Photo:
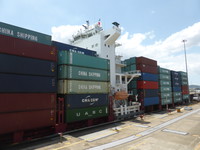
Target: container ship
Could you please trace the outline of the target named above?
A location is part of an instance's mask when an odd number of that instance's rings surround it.
[[[0,22],[0,106],[0,120],[1,124],[0,133],[0,145],[6,144],[19,143],[39,138],[58,133],[65,133],[65,132],[93,126],[105,123],[111,123],[118,120],[122,120],[132,118],[145,112],[157,110],[161,110],[166,107],[172,107],[189,101],[188,77],[186,72],[175,71],[160,67],[155,60],[141,56],[137,57],[132,56],[128,59],[122,60],[122,56],[115,55],[115,48],[120,45],[115,41],[121,36],[121,30],[118,23],[114,21],[112,29],[107,30],[103,30],[100,21],[90,26],[88,21],[86,26],[84,24],[85,30],[81,31],[74,35],[71,44],[62,43],[57,41],[52,41],[51,36],[5,23]]]

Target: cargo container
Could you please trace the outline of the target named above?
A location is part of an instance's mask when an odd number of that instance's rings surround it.
[[[159,92],[172,92],[172,87],[166,87],[160,86],[159,90],[161,91]]]
[[[29,93],[54,93],[57,91],[56,78],[54,77],[34,76],[30,76],[11,74],[0,74],[0,92],[12,92]]]
[[[66,109],[83,108],[93,107],[102,106],[108,106],[109,103],[108,98],[108,94],[67,94],[66,96],[65,94],[65,99]]]
[[[131,89],[136,89],[137,87],[137,81],[133,79],[128,85],[128,88]]]
[[[181,92],[173,92],[172,95],[173,93],[173,97],[181,97],[182,96]]]
[[[15,55],[34,58],[40,59],[53,61],[57,61],[57,50],[52,46],[50,46],[38,43],[27,41],[11,37],[2,35],[0,35],[0,42],[1,40],[0,49],[0,53]]]
[[[150,81],[137,81],[137,88],[140,89],[158,89],[158,82]]]
[[[148,97],[158,97],[158,89],[138,89],[137,92],[139,97],[143,97],[141,98]]]
[[[156,66],[157,68],[157,61],[144,57],[137,57],[136,59],[136,63],[139,64],[145,64],[151,66]]]
[[[88,81],[71,80],[59,80],[58,83],[58,93],[61,94],[92,94],[97,94],[102,93],[104,94],[109,92],[109,83],[107,82]]]
[[[134,64],[136,64],[136,57],[131,57],[131,58],[124,60],[124,63],[128,66]]]
[[[151,81],[158,81],[158,75],[156,74],[146,73],[142,72],[144,73],[141,73],[141,75],[138,79],[138,80]]]
[[[173,104],[172,103],[172,98],[170,97],[166,98],[161,99],[161,105]]]
[[[161,80],[159,82],[160,87],[161,86],[167,86],[165,87],[170,86],[171,86],[171,81]]]
[[[169,72],[171,71],[165,68],[158,67],[158,71],[161,75],[162,74],[170,75],[171,72]]]
[[[163,92],[165,93],[160,93],[160,95],[161,99],[172,98],[172,92]]]
[[[67,109],[66,111],[65,118],[65,122],[70,123],[70,122],[74,122],[78,121],[91,119],[93,118],[97,118],[101,117],[108,116],[108,106],[103,106],[99,107],[91,107],[87,108],[75,109]]]
[[[185,94],[187,95],[181,95],[183,96],[183,100],[188,100],[189,98],[189,94]]]
[[[172,87],[172,91],[175,92],[181,92],[181,87]]]
[[[13,55],[1,54],[0,55],[0,73],[6,73],[21,74],[32,75],[49,76],[56,76],[57,74],[57,66],[56,62],[49,61],[45,60],[41,60],[37,59],[22,57]]]
[[[148,106],[155,105],[159,104],[159,97],[147,97],[149,98],[144,98],[144,106]]]
[[[30,111],[21,112],[5,113],[0,113],[1,126],[0,130],[0,134],[12,133],[12,132],[29,130],[34,129],[37,131],[38,128],[46,127],[55,125],[55,109],[44,109],[46,110]]]
[[[141,70],[141,72],[149,73],[156,74],[158,73],[157,66],[152,66],[145,64],[137,64],[136,66],[137,70]]]
[[[164,80],[171,81],[171,76],[167,74],[159,74],[159,80]]]
[[[52,36],[41,33],[30,30],[23,28],[15,26],[1,22],[0,23],[0,34],[3,35],[4,35],[17,38],[30,41],[44,44],[49,45],[51,45],[51,37]]]
[[[71,65],[84,67],[91,68],[106,70],[109,70],[110,68],[110,64],[109,60],[97,57],[90,56],[76,53],[71,52],[67,51],[59,51],[58,58],[58,64],[66,64]]]
[[[52,41],[52,46],[56,47],[56,49],[60,51],[64,50],[76,53],[87,55],[93,56],[97,56],[97,55],[96,51],[94,51],[90,50],[75,46],[66,44],[64,43],[59,42],[55,41]]]
[[[182,97],[181,96],[179,97],[173,97],[174,104],[175,103],[182,102]]]
[[[55,109],[56,107],[56,93],[0,93],[0,113],[12,112],[11,113],[22,111],[31,111],[47,109],[51,109],[51,108]]]
[[[81,67],[71,66],[65,65],[62,65],[58,66],[58,79],[68,79],[81,80],[85,80],[102,81],[109,81],[110,79],[110,72],[109,72],[105,70],[96,69]]]

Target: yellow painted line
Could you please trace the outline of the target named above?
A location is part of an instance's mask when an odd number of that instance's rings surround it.
[[[68,144],[65,146],[64,146],[57,148],[52,149],[54,150],[58,150],[72,146],[80,143],[84,142],[84,140],[77,142],[69,144]]]
[[[145,143],[147,142],[143,141],[138,144],[134,145],[130,148],[127,150],[132,150]]]

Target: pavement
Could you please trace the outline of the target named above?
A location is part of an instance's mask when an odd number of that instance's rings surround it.
[[[146,114],[142,120],[139,116],[138,118],[120,122],[95,128],[64,135],[62,139],[58,138],[53,138],[46,141],[31,145],[21,148],[21,150],[77,150],[83,150],[87,149],[94,150],[106,149],[111,150],[200,150],[200,103],[192,105],[186,107],[186,110],[184,106],[180,108],[180,113],[176,109],[170,112],[161,112]],[[191,108],[193,109],[188,109],[188,107]]]

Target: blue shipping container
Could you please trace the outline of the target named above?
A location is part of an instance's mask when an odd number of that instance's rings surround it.
[[[172,91],[175,92],[181,92],[181,87],[172,87]]]
[[[55,41],[52,41],[52,46],[56,47],[58,51],[59,50],[66,50],[72,52],[78,53],[86,55],[95,56],[97,56],[96,51],[94,51],[78,47],[71,45],[70,45],[63,43]]]
[[[159,104],[159,97],[151,97],[149,98],[144,98],[144,106],[148,106],[155,105]]]
[[[56,76],[57,74],[57,66],[56,62],[54,62],[43,60],[36,59],[23,57],[13,55],[1,54],[0,55],[0,73],[5,73],[22,74],[31,75],[48,76]]]
[[[11,74],[0,74],[0,92],[17,92],[30,93],[34,92],[35,93],[52,93],[50,92],[54,93],[57,92],[56,78],[54,77],[35,76],[30,76]]]
[[[109,103],[108,98],[108,94],[67,94],[69,95],[65,95],[65,107],[68,108],[72,109],[75,108],[85,108],[92,107],[103,106],[107,106]]]
[[[141,73],[141,75],[138,79],[138,80],[151,81],[158,81],[158,74],[145,73]]]

